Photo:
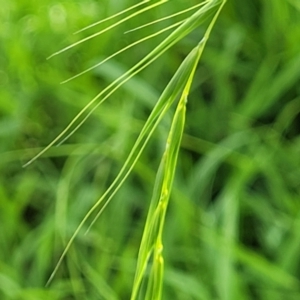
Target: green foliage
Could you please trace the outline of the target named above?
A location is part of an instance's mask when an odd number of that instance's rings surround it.
[[[142,299],[173,299],[298,299],[300,295],[299,284],[299,249],[300,245],[299,184],[299,126],[300,100],[298,84],[300,75],[300,21],[297,1],[253,1],[246,4],[235,0],[228,1],[219,15],[209,39],[201,39],[212,29],[210,25],[222,1],[207,1],[204,7],[197,1],[168,1],[159,5],[151,1],[72,36],[72,32],[115,14],[138,3],[130,0],[114,1],[47,1],[39,4],[35,1],[11,0],[0,5],[0,141],[0,206],[0,299],[129,299],[134,284],[132,299],[139,293],[145,293]],[[52,147],[26,168],[21,168],[57,136],[68,124],[72,124],[58,142],[60,147]],[[150,10],[113,26],[131,14],[153,4]],[[64,256],[50,285],[44,287],[63,252]],[[173,14],[172,18],[123,34],[127,31]],[[76,47],[70,47],[48,61],[46,57],[75,42]],[[58,83],[64,81],[89,68],[90,71],[62,85]],[[121,49],[128,49],[100,65],[99,63]],[[73,121],[83,107],[87,108]],[[98,34],[110,26],[111,30]]]

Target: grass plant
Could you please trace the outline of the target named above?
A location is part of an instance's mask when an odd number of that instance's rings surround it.
[[[246,5],[234,0],[227,1],[128,1],[52,1],[38,5],[33,0],[5,2],[0,9],[2,23],[0,55],[1,66],[0,75],[0,152],[0,222],[1,226],[0,251],[0,299],[218,299],[298,299],[300,295],[299,280],[299,126],[300,99],[298,86],[300,65],[299,52],[300,25],[297,1],[254,1]],[[52,140],[46,148],[39,148]],[[68,121],[66,129],[59,133]],[[45,60],[52,53],[50,61]]]

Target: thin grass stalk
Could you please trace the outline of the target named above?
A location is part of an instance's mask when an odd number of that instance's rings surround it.
[[[153,197],[152,197],[139,252],[136,273],[133,285],[131,300],[137,299],[141,284],[150,258],[153,254],[153,264],[150,273],[145,299],[160,299],[162,293],[163,271],[163,246],[162,237],[166,213],[172,188],[173,180],[176,169],[178,155],[184,130],[187,98],[189,93],[194,74],[202,53],[205,42],[203,40],[191,53],[194,59],[194,65],[187,82],[183,89],[183,91],[173,118],[165,149],[159,169],[157,173]]]

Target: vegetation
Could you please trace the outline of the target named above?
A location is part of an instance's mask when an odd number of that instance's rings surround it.
[[[299,299],[300,293],[300,233],[299,137],[300,101],[298,82],[300,78],[300,9],[297,1],[252,1],[246,4],[236,0],[220,1],[145,1],[122,14],[95,25],[95,23],[139,3],[135,1],[49,0],[41,3],[31,0],[11,0],[0,4],[0,57],[0,206],[0,299],[34,300],[47,299],[221,299]],[[121,49],[126,49],[95,68],[91,68]],[[138,27],[162,18],[160,22],[132,31]],[[144,9],[143,13],[125,20],[127,16]],[[118,78],[124,78],[124,84],[118,88]],[[46,147],[54,140],[59,147]],[[90,70],[75,78],[86,69]],[[114,93],[105,98],[116,87]]]

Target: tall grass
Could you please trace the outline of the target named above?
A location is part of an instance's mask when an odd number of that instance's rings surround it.
[[[99,211],[87,230],[91,227],[129,175],[154,131],[162,118],[181,94],[166,143],[166,149],[158,172],[156,176],[155,191],[151,201],[140,249],[137,268],[132,293],[131,299],[137,299],[141,283],[144,277],[149,259],[153,254],[153,263],[146,293],[142,298],[147,299],[160,299],[162,292],[163,273],[162,236],[166,211],[172,187],[173,179],[176,168],[177,157],[185,125],[185,107],[197,65],[214,24],[223,6],[226,1],[207,1],[202,4],[200,9],[185,20],[175,24],[179,26],[171,35],[161,42],[144,58],[123,75],[118,78],[89,102],[71,122],[62,133],[25,165],[26,167],[39,157],[57,142],[62,139],[61,144],[79,129],[94,110],[127,81],[154,61],[173,45],[182,39],[188,34],[194,30],[216,9],[206,32],[196,48],[187,56],[153,109],[124,165],[111,185],[84,217],[80,224],[74,232],[47,283],[47,286],[52,280],[75,238],[94,211]],[[77,42],[53,54],[50,58],[74,47],[93,38],[149,9],[153,9],[156,6],[162,4],[167,1],[160,1],[133,13],[108,27]],[[162,19],[167,19],[198,7],[201,5],[197,5]],[[118,54],[137,44],[133,43],[117,52]],[[111,17],[117,17],[137,6],[132,7]],[[83,31],[99,24],[98,22],[83,29]],[[139,43],[155,35],[150,35],[137,42]],[[99,66],[99,63],[87,71]],[[91,106],[92,109],[84,115]],[[157,33],[163,33],[164,29]],[[85,71],[78,75],[84,75]],[[174,27],[170,25],[167,29]]]
[[[299,299],[299,236],[298,232],[299,216],[299,136],[297,128],[299,116],[299,92],[297,86],[299,78],[299,14],[295,1],[251,2],[248,6],[232,0],[223,7],[226,1],[183,2],[145,1],[136,5],[129,1],[119,1],[118,5],[126,10],[121,15],[110,0],[100,5],[93,1],[56,3],[38,6],[32,2],[7,3],[1,7],[0,14],[6,27],[1,33],[4,72],[0,84],[10,82],[1,92],[1,108],[4,118],[1,124],[1,227],[0,278],[0,296],[4,299],[289,299]],[[55,140],[55,134],[72,118],[67,129]],[[67,33],[78,27],[86,29],[73,36]],[[47,62],[43,59],[52,52],[58,55]],[[71,45],[59,52],[58,43]],[[53,138],[54,142],[45,148],[37,149]],[[106,21],[95,26],[88,26],[99,19]],[[28,162],[27,167],[21,171],[20,165]],[[50,277],[48,288],[43,286]],[[85,108],[73,119],[81,107]],[[67,83],[58,87],[60,81]]]

